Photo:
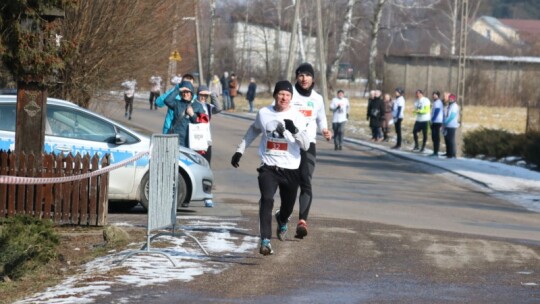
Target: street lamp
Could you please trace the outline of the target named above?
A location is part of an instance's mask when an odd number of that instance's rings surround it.
[[[198,16],[198,0],[193,0],[194,8],[194,16],[192,17],[183,17],[182,20],[186,20],[195,21],[196,40],[197,54],[198,67],[199,81],[199,85],[205,83],[204,80],[202,62],[201,50],[200,41],[199,27]]]

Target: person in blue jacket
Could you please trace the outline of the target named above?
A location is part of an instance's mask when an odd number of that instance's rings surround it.
[[[164,95],[163,103],[173,112],[172,120],[166,134],[179,134],[180,144],[181,145],[189,148],[188,123],[199,123],[199,116],[205,112],[200,103],[192,103],[194,92],[193,85],[188,81],[182,81],[181,83]],[[155,103],[159,106],[158,102]]]
[[[457,98],[455,94],[444,92],[444,99],[446,104],[448,104],[444,107],[443,118],[443,132],[446,145],[446,158],[456,158],[457,154],[456,140],[455,140],[457,128],[459,128],[460,124],[460,109],[456,101]]]
[[[172,93],[177,90],[178,90],[179,84],[185,81],[190,82],[193,86],[194,78],[191,74],[185,74],[179,83],[174,86],[164,94],[158,97],[155,102],[155,106],[160,108],[165,106],[165,99]],[[173,111],[169,108],[166,113],[164,121],[163,129],[162,134],[169,134],[172,123],[174,116]],[[196,94],[192,96],[192,101],[196,99],[197,95]],[[180,100],[180,96],[177,96],[177,99]]]
[[[441,129],[443,121],[443,104],[440,98],[441,96],[440,91],[434,91],[432,94],[433,101],[431,117],[431,133],[433,144],[433,152],[432,156],[438,157],[438,155],[440,144],[440,137]]]

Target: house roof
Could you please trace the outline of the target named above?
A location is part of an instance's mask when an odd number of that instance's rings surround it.
[[[507,28],[511,29],[512,28],[504,24],[498,19],[494,17],[488,16],[483,16],[478,19],[484,22],[491,27],[491,29],[497,32],[500,36],[501,37],[506,40],[506,41],[509,45],[514,43],[514,39],[508,35],[509,34],[502,29]]]
[[[448,40],[450,29],[444,28],[445,24],[439,24],[437,28],[408,28],[400,32],[398,37],[394,38],[390,51],[393,55],[397,53],[404,54],[429,54],[430,46],[435,43],[441,45],[441,55],[448,55],[450,52],[450,41]],[[493,55],[509,52],[506,48],[498,45],[474,31],[469,31],[467,39],[467,54],[470,55],[480,54],[485,55]],[[459,37],[457,37],[456,48],[460,47],[459,46]],[[456,49],[456,54],[459,51]]]
[[[540,35],[540,20],[535,20],[515,19],[499,19],[500,22],[505,25],[512,28],[521,33],[528,33],[533,34]]]
[[[523,41],[531,45],[540,42],[540,20],[513,19],[499,19],[500,22],[506,26],[510,27],[515,30]]]

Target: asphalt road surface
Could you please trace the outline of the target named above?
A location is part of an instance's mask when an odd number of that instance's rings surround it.
[[[264,257],[254,251],[251,255],[228,261],[234,266],[218,274],[205,274],[190,282],[178,282],[142,289],[116,288],[111,295],[100,300],[111,303],[130,294],[133,303],[396,303],[540,303],[540,219],[539,214],[490,196],[477,185],[448,173],[414,162],[401,159],[358,145],[345,145],[343,151],[333,151],[333,144],[319,140],[317,147],[317,165],[313,182],[315,196],[309,220],[309,235],[303,240],[294,239],[291,233],[285,243],[272,238],[275,255]],[[237,170],[230,165],[230,159],[250,123],[248,113],[215,115],[212,120],[213,144],[212,166],[215,177],[215,216],[220,216],[219,210],[234,210],[247,219],[244,223],[254,237],[258,235],[258,190],[256,169],[259,163],[257,152],[258,140],[246,151]],[[147,103],[140,102],[136,105],[132,121],[124,120],[121,104],[105,106],[106,115],[135,127],[160,133],[165,109],[147,110]],[[109,219],[141,216],[137,214],[113,215]],[[298,214],[295,210],[290,227],[294,229]],[[211,208],[198,208],[203,213]]]

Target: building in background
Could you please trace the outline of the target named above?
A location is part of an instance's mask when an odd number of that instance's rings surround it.
[[[248,75],[256,71],[266,71],[269,67],[281,75],[286,68],[291,32],[284,30],[279,30],[275,27],[261,24],[249,23],[238,21],[233,24],[234,55],[237,66],[247,69]],[[305,54],[305,61],[312,62],[316,62],[316,37],[303,34],[303,38]],[[297,47],[297,58],[299,58],[297,64],[301,61],[300,47]],[[278,71],[276,66],[276,62],[280,62]],[[277,60],[279,56],[282,60]]]

